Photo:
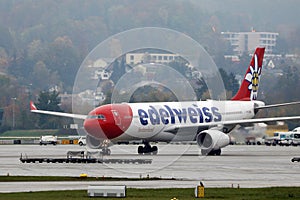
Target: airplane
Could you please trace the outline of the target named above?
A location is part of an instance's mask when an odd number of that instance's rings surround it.
[[[223,101],[219,100],[172,102],[129,103],[113,104],[104,105],[97,107],[91,111],[87,115],[38,110],[32,101],[30,104],[32,113],[36,113],[43,114],[80,119],[84,120],[83,126],[87,134],[87,143],[90,148],[102,148],[103,153],[108,155],[111,153],[107,143],[126,142],[139,140],[143,141],[144,146],[138,146],[138,154],[157,154],[158,150],[157,146],[151,146],[150,142],[191,141],[196,141],[200,149],[202,155],[221,155],[221,148],[230,144],[230,132],[238,125],[250,125],[254,123],[258,123],[291,120],[299,120],[300,116],[261,118],[254,118],[257,112],[262,109],[299,104],[300,102],[293,102],[269,105],[257,100],[259,82],[262,69],[263,58],[265,49],[264,47],[257,47],[252,58],[240,87],[235,96],[230,100]]]

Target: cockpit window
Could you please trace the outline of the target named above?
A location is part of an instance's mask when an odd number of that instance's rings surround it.
[[[97,119],[106,120],[105,116],[101,114],[99,115],[90,115],[86,118],[91,119]]]
[[[97,118],[99,119],[106,120],[106,119],[104,115],[98,115]]]

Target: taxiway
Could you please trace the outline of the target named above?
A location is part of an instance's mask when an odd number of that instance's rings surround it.
[[[49,145],[45,146],[33,145],[0,145],[0,175],[23,176],[71,176],[76,177],[85,172],[88,176],[99,177],[126,177],[130,178],[151,177],[157,177],[165,179],[176,179],[174,180],[144,181],[128,181],[118,182],[114,181],[84,182],[42,182],[44,183],[30,182],[26,183],[14,182],[7,183],[0,182],[0,192],[38,191],[45,190],[61,190],[86,189],[89,184],[99,184],[126,185],[127,187],[146,188],[195,187],[200,181],[204,182],[206,187],[229,187],[233,186],[248,187],[292,186],[300,186],[300,163],[296,162],[291,162],[291,158],[300,156],[300,147],[260,146],[235,145],[224,148],[221,156],[201,156],[197,145],[189,145],[175,144],[169,145],[163,144],[159,144],[159,155],[147,155],[141,156],[136,153],[137,145],[116,145],[111,147],[112,154],[106,158],[115,159],[152,159],[152,164],[85,163],[21,163],[19,159],[21,154],[31,157],[48,157],[65,158],[68,151],[88,150],[86,148],[75,145],[59,145],[55,146]]]

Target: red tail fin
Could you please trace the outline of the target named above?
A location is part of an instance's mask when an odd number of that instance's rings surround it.
[[[262,69],[263,58],[264,54],[265,48],[257,48],[252,58],[249,66],[246,72],[245,76],[239,89],[237,93],[231,100],[241,100],[246,101],[255,100],[257,99],[257,95],[260,77]]]
[[[33,110],[37,110],[36,106],[34,105],[33,101],[30,101],[30,110],[32,111]]]

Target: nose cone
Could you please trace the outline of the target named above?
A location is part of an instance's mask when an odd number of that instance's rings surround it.
[[[100,124],[102,123],[94,116],[89,114],[89,116],[84,122],[84,127],[88,134],[94,137],[94,138],[103,139],[107,139],[107,138]]]
[[[102,106],[96,108],[90,112],[87,118],[84,122],[84,127],[87,132],[92,136],[99,139],[113,139],[123,134],[129,127],[132,121],[132,111],[129,105],[125,104],[111,104]]]

